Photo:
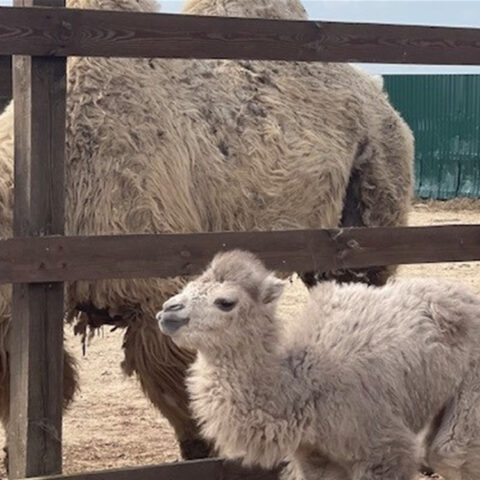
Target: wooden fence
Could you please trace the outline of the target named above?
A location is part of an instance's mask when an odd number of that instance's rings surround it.
[[[125,277],[161,276],[197,273],[217,250],[239,246],[256,252],[273,268],[291,270],[312,268],[328,270],[339,267],[362,267],[404,263],[480,260],[480,225],[435,227],[356,229],[320,231],[216,233],[184,235],[138,235],[94,237],[64,237],[64,172],[66,56],[89,56],[238,59],[439,64],[480,64],[480,29],[355,24],[309,21],[287,21],[202,17],[146,13],[114,12],[63,9],[63,0],[15,0],[16,7],[0,7],[0,93],[0,97],[10,95],[10,56],[13,55],[13,94],[15,101],[15,153],[14,238],[0,240],[0,283],[13,283],[13,320],[11,332],[11,374],[10,471],[12,479],[60,473],[61,469],[63,282],[68,280]],[[242,470],[219,459],[52,478],[91,479],[130,479],[202,478],[214,480],[243,478],[274,479],[275,473]]]
[[[37,480],[198,480],[277,480],[277,472],[267,472],[260,469],[249,469],[241,468],[234,463],[218,459],[207,459],[171,464],[109,470],[81,474],[67,475],[57,475],[45,477],[37,477]]]

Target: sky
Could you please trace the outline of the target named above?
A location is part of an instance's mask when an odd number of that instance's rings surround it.
[[[357,22],[406,24],[469,27],[480,27],[480,0],[304,0],[303,2],[311,19],[315,20]],[[473,73],[480,74],[480,67],[388,65],[378,64],[363,64],[363,67],[371,71],[385,74],[392,73]],[[180,13],[183,0],[161,0],[161,11],[167,13]],[[0,5],[11,5],[11,0],[0,0]]]

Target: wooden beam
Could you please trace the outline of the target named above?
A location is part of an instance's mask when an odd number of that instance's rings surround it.
[[[73,56],[153,57],[174,58],[260,59],[269,60],[358,62],[422,64],[480,65],[480,28],[463,28],[362,24],[314,21],[299,21],[212,17],[132,12],[99,11],[68,9],[25,9],[0,7],[0,54]]]
[[[2,113],[8,104],[9,104],[11,99],[9,98],[4,97],[0,97],[0,114]]]
[[[11,478],[22,478],[61,472],[62,458],[63,350],[63,325],[64,291],[62,283],[47,283],[31,284],[23,283],[13,285],[12,323],[10,337],[10,371],[9,473]],[[14,57],[15,146],[14,233],[15,237],[38,236],[64,233],[64,176],[66,65],[66,58]],[[51,0],[50,4],[63,5],[63,0]],[[23,0],[32,4],[43,0]]]
[[[278,476],[276,472],[268,472],[258,469],[248,469],[240,467],[236,464],[219,459],[206,459],[200,460],[154,466],[138,467],[68,475],[42,477],[33,480],[173,480],[198,480],[277,480]]]
[[[0,101],[5,102],[6,99],[11,99],[12,95],[12,79],[11,60],[11,56],[0,56]],[[0,111],[1,113],[1,106]]]
[[[134,278],[163,277],[198,274],[218,251],[236,248],[248,249],[258,255],[269,267],[283,271],[307,271],[313,268],[319,272],[342,268],[361,268],[380,265],[472,261],[480,261],[480,225],[449,225],[430,227],[375,228],[355,228],[339,230],[317,230],[269,232],[247,232],[79,237],[49,237],[6,239],[0,241],[0,283],[23,282],[50,282],[99,279],[106,278]]]

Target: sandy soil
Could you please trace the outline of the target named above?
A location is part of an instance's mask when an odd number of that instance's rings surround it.
[[[121,332],[111,332],[106,329],[92,340],[83,359],[79,340],[68,333],[68,344],[79,359],[80,375],[82,388],[74,404],[64,419],[64,472],[70,473],[127,466],[144,465],[175,461],[179,456],[174,436],[168,424],[143,396],[136,381],[122,375],[119,365],[122,357],[121,346]],[[454,203],[448,204],[417,204],[411,216],[411,225],[431,225],[480,222],[480,203]],[[480,294],[480,263],[420,265],[401,267],[400,274],[406,276],[440,277],[461,281]],[[297,279],[290,286],[281,306],[281,313],[286,316],[295,315],[307,292]],[[0,468],[0,479],[6,475]],[[3,443],[3,432],[0,436],[0,443]]]

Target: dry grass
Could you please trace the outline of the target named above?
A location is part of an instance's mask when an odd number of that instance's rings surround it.
[[[480,212],[480,199],[472,198],[456,198],[451,200],[440,202],[432,200],[417,200],[415,204],[415,208],[420,206],[424,206],[429,209],[435,211],[473,211]]]
[[[79,360],[82,389],[73,406],[66,416],[64,424],[64,458],[65,472],[70,473],[126,466],[143,465],[175,461],[179,456],[174,436],[168,424],[149,404],[141,392],[135,380],[123,376],[120,371],[121,351],[121,332],[111,332],[104,330],[101,335],[94,338],[83,359],[78,339],[69,334],[67,341]],[[444,203],[418,202],[411,216],[411,225],[434,225],[452,223],[477,223],[480,219],[480,202],[453,201]],[[461,281],[480,294],[480,263],[457,263],[407,266],[400,268],[400,274],[406,276],[440,277]],[[307,293],[300,282],[295,281],[289,288],[281,307],[282,316],[295,315]],[[5,475],[0,470],[0,477]]]

